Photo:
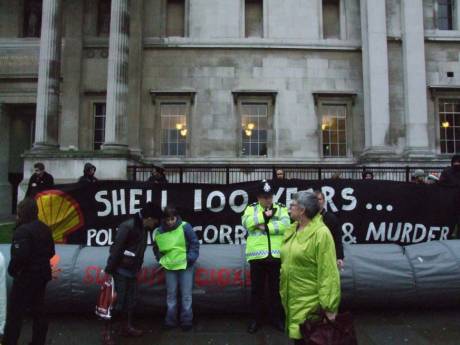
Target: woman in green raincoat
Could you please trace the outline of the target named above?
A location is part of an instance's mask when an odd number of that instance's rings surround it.
[[[321,309],[325,311],[328,318],[334,320],[340,301],[340,278],[336,262],[336,256],[334,242],[330,232],[323,222],[319,211],[318,200],[314,193],[303,191],[294,195],[290,207],[291,217],[295,221],[285,233],[281,250],[281,261],[280,294],[286,317],[286,329],[290,338],[295,340],[295,344],[303,344],[299,326],[307,319],[315,318],[315,313]]]

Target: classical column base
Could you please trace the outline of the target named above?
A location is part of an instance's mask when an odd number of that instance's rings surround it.
[[[408,147],[402,153],[403,157],[407,158],[408,159],[429,159],[434,157],[434,153],[431,151],[426,147]]]
[[[390,159],[394,159],[395,155],[395,153],[393,149],[389,147],[383,146],[378,146],[374,147],[369,147],[364,150],[361,154],[359,158],[360,161],[369,162],[374,161],[378,161]]]
[[[102,145],[102,151],[106,153],[126,154],[129,154],[130,152],[128,145],[123,144],[111,143],[106,143]]]
[[[33,144],[32,151],[35,152],[40,152],[47,151],[45,152],[55,151],[59,150],[59,145],[41,142],[37,142]]]

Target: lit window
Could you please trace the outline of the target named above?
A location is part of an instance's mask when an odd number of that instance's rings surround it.
[[[188,106],[187,103],[162,103],[160,106],[161,128],[161,155],[166,156],[185,156],[186,152],[186,148],[187,136],[189,135],[189,131],[187,121],[187,110]]]
[[[321,120],[322,144],[323,157],[347,157],[347,105],[323,104],[321,108],[322,113]]]
[[[340,0],[323,0],[322,3],[323,25],[323,38],[327,39],[330,38],[336,38],[336,39],[340,38]]]
[[[440,141],[441,153],[451,154],[452,153],[460,153],[460,99],[439,99],[439,117],[440,137]]]
[[[94,127],[93,146],[93,150],[100,150],[102,145],[104,144],[105,138],[105,130],[106,108],[106,103],[94,103],[93,108]]]
[[[242,103],[241,106],[242,144],[242,156],[267,156],[267,143],[268,121],[268,103]]]
[[[438,0],[437,3],[437,16],[436,14],[437,22],[437,28],[440,30],[453,30],[453,22],[454,14],[453,10],[454,6],[453,4],[453,0]]]
[[[23,37],[40,37],[41,33],[41,28],[42,6],[42,0],[25,0],[24,3],[24,10],[23,33]]]
[[[185,4],[184,0],[167,0],[166,27],[166,36],[171,37],[185,37]]]
[[[245,0],[245,37],[263,37],[263,0]]]

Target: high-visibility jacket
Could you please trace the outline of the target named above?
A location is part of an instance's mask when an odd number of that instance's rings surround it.
[[[246,246],[246,257],[247,261],[263,259],[270,256],[276,258],[280,258],[280,250],[283,237],[285,230],[290,224],[290,219],[287,208],[282,203],[273,203],[273,215],[269,220],[264,230],[261,230],[257,225],[264,225],[265,222],[263,214],[264,210],[262,206],[257,202],[248,206],[244,212],[242,218],[242,224],[246,229],[248,234]]]
[[[293,339],[302,339],[299,326],[307,319],[314,319],[314,313],[320,309],[330,312],[337,312],[340,301],[340,278],[336,262],[336,256],[333,238],[329,230],[322,221],[322,216],[318,213],[302,231],[297,231],[298,222],[293,223],[286,231],[281,250],[280,290],[281,300],[285,311],[286,327],[289,337]]]
[[[187,252],[184,228],[185,222],[183,222],[175,229],[161,233],[157,230],[155,231],[154,238],[159,250],[162,255],[159,262],[161,266],[168,270],[179,270],[186,269],[187,265]]]

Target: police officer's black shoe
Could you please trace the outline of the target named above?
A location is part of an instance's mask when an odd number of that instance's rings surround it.
[[[260,324],[256,321],[254,320],[250,322],[247,329],[247,332],[251,334],[256,333],[260,327]]]

